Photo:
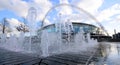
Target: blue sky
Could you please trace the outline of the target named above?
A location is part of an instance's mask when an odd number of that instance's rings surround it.
[[[120,0],[42,0],[44,1],[40,0],[0,0],[0,20],[1,22],[4,17],[5,17],[9,20],[11,24],[12,24],[14,25],[10,25],[13,27],[19,25],[22,21],[23,23],[23,18],[26,18],[28,14],[28,9],[31,7],[35,7],[37,11],[36,10],[37,14],[36,24],[39,28],[42,19],[43,19],[48,10],[56,5],[64,3],[68,4],[72,4],[78,7],[83,9],[93,16],[104,26],[106,30],[108,30],[109,33],[112,34],[114,33],[114,29],[117,29],[117,32],[120,32]],[[74,10],[75,12],[74,8],[66,7],[68,8],[63,7],[59,7],[55,9],[50,12],[45,21],[46,24],[49,24],[56,20],[55,18],[57,17],[58,13],[61,13],[61,11],[63,15],[68,15],[72,14],[71,17],[73,14]],[[73,21],[77,21],[79,20],[75,20]],[[76,14],[73,15],[76,16]],[[82,15],[84,14],[79,14]]]
[[[99,8],[102,10],[108,8],[117,3],[120,3],[120,0],[104,0],[104,1],[101,7]]]

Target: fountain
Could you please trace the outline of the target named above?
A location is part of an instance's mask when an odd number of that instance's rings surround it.
[[[94,40],[90,38],[90,33],[86,34],[84,33],[83,28],[80,28],[80,32],[79,32],[76,34],[74,34],[74,32],[72,22],[69,21],[71,20],[67,20],[67,21],[60,22],[56,22],[55,25],[55,32],[48,32],[47,30],[43,30],[42,32],[41,41],[41,48],[43,56],[47,56],[51,55],[50,56],[55,54],[70,53],[74,52],[75,53],[80,53],[82,51],[88,51],[93,50],[91,51],[96,50],[93,48],[97,47],[98,43],[97,40]]]
[[[1,38],[0,41],[0,47],[1,47],[8,50],[18,52],[25,53],[29,53],[33,54],[37,56],[39,55],[40,57],[43,56],[45,57],[57,54],[68,53],[82,53],[84,51],[94,51],[98,44],[99,43],[95,40],[90,38],[90,33],[85,33],[82,27],[80,27],[80,31],[78,33],[74,34],[74,31],[72,23],[70,20],[71,19],[62,20],[61,17],[61,13],[60,16],[59,22],[57,22],[53,25],[55,25],[55,32],[48,32],[47,28],[40,31],[41,32],[40,36],[38,33],[36,36],[36,31],[34,26],[35,26],[34,22],[36,21],[36,9],[33,7],[31,7],[28,13],[27,19],[29,28],[29,36],[25,36],[25,35],[22,31],[21,34],[20,33],[19,37],[14,36],[16,35],[10,35],[10,37],[7,37],[6,34],[2,34],[0,37]]]
[[[17,37],[14,35],[10,35],[10,37],[7,37],[6,34],[1,35],[0,43],[2,48],[7,49],[11,51],[26,53],[31,53],[41,56],[50,56],[55,54],[70,53],[68,52],[80,53],[82,51],[88,51],[88,48],[90,52],[90,48],[92,51],[94,47],[97,47],[97,41],[90,38],[90,34],[89,33],[87,34],[84,33],[83,28],[80,28],[80,32],[76,33],[78,34],[73,34],[73,28],[72,23],[68,20],[64,22],[59,22],[55,23],[55,27],[56,31],[54,32],[48,32],[48,30],[42,30],[41,38],[40,39],[38,34],[37,36],[26,37],[22,31],[19,37]],[[29,45],[30,42],[28,41],[31,41],[31,44]],[[37,41],[40,40],[42,41]],[[29,52],[30,51],[32,52]]]

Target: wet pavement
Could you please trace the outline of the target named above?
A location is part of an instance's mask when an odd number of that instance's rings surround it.
[[[91,64],[102,65],[120,65],[120,61],[119,63],[120,57],[120,43],[118,42],[102,42],[99,44],[102,44],[101,49],[98,49],[95,53],[91,52],[74,53],[66,53],[62,54],[54,55],[47,57],[37,57],[33,56],[30,54],[24,54],[16,52],[8,51],[9,50],[0,49],[0,65],[87,65]],[[100,51],[102,52],[99,52]]]
[[[106,47],[103,52],[104,54],[104,58],[103,63],[107,65],[120,65],[120,61],[119,63],[120,57],[120,42],[101,42],[106,45],[103,45]]]
[[[21,64],[26,65],[30,65],[31,63],[34,64],[35,64],[35,63],[40,61],[40,59],[36,57],[34,57],[27,55],[15,52],[8,51],[3,49],[0,49],[0,65],[13,65],[20,64],[21,65]],[[25,64],[23,64],[23,63],[24,63]]]
[[[35,57],[32,56],[28,54],[23,54],[16,52],[9,51],[2,49],[0,49],[0,65],[87,65],[94,61],[95,62],[99,61],[98,60],[98,58],[96,52],[94,56],[93,53],[87,53],[85,52],[76,54],[74,53],[67,53],[56,55],[51,56],[43,58]]]

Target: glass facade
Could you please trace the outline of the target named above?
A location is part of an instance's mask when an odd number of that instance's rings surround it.
[[[90,24],[80,23],[72,23],[73,25],[73,31],[74,33],[78,33],[79,32],[81,27],[82,27],[84,32],[87,33],[94,33],[98,32],[98,27],[95,26]],[[47,29],[49,33],[50,32],[56,32],[55,25],[56,24],[53,24],[46,26],[42,28],[42,30]]]
[[[85,33],[96,33],[97,29],[97,27],[93,25],[88,24],[78,23],[77,24],[75,23],[76,24],[73,23],[74,32],[76,33],[80,31],[80,27],[82,27]]]

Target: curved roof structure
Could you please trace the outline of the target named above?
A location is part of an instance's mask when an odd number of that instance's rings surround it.
[[[72,22],[73,27],[74,31],[72,32],[76,33],[80,31],[80,27],[83,27],[84,32],[87,33],[102,33],[102,29],[101,31],[100,28],[94,25],[90,24],[82,23],[76,22]],[[38,30],[38,32],[43,30],[48,29],[50,33],[51,32],[55,32],[55,24],[52,24],[45,26]]]

